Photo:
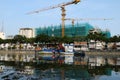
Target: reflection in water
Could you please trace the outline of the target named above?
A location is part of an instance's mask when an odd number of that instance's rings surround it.
[[[116,66],[114,65],[120,65],[120,58],[110,57],[109,58],[101,56],[88,56],[90,57],[86,56],[85,58],[77,57],[75,57],[72,55],[67,56],[69,55],[65,56],[65,64],[69,64],[69,67],[71,67],[71,68],[67,68],[67,69],[63,66],[62,65],[63,69],[57,68],[50,68],[42,70],[42,68],[36,69],[38,68],[33,67],[34,73],[31,75],[38,78],[41,80],[120,80],[120,73],[118,72],[114,72],[113,70],[111,74],[111,69],[108,69],[108,67],[103,68],[107,64]],[[32,55],[0,55],[0,60],[3,61],[21,61],[26,62],[33,61],[34,56]],[[72,68],[72,65],[72,64],[77,65],[82,65],[83,68],[79,67],[79,69],[75,67]],[[91,68],[87,67],[89,68],[87,69],[85,68],[86,65],[90,66]],[[41,66],[49,66],[45,64],[46,65],[42,64],[42,65],[40,63],[40,67]],[[96,66],[98,67],[95,67],[96,68],[92,68],[92,67]],[[22,64],[25,65],[25,64],[26,63]],[[48,57],[50,57],[49,55]],[[57,66],[59,66],[58,64]],[[98,65],[99,66],[100,66],[99,68]],[[85,69],[83,69],[84,67]]]
[[[120,80],[120,72],[111,71],[113,72],[111,72],[112,74],[108,76],[109,75],[99,75],[95,76],[94,80]]]
[[[0,60],[1,60],[5,61],[3,60],[8,61],[13,61],[17,60],[18,61],[29,62],[33,60],[34,56],[34,54],[7,54],[3,55],[0,55]]]
[[[85,64],[86,66],[87,63],[92,66],[99,66],[107,64],[114,65],[120,65],[120,58],[117,56],[106,57],[104,56],[86,56],[83,58],[82,58],[79,56],[75,57],[77,56],[71,55],[64,55],[64,63],[67,64],[73,64],[74,63],[76,65]],[[34,60],[34,54],[30,54],[24,55],[19,54],[15,55],[16,54],[0,54],[0,61],[16,61],[29,62],[33,62]],[[48,55],[49,56],[41,56],[44,58],[52,59],[52,57]]]
[[[120,72],[116,72],[111,69],[113,68],[107,68],[111,66],[107,66],[97,67],[94,69],[89,69],[84,67],[86,66],[77,66],[67,65],[69,66],[62,65],[64,66],[60,65],[59,66],[63,67],[61,68],[52,67],[50,68],[45,68],[43,70],[40,66],[39,68],[33,67],[35,68],[28,66],[23,69],[22,67],[22,69],[20,68],[15,71],[15,72],[17,72],[21,73],[22,77],[23,76],[25,77],[21,79],[23,80],[26,80],[28,78],[35,78],[31,80],[119,80],[120,78]],[[3,70],[5,70],[5,67],[3,67]],[[46,64],[44,64],[47,66],[50,66]],[[41,66],[44,65],[43,63]],[[13,69],[15,70],[15,68]],[[13,76],[12,74],[11,76]],[[20,78],[19,80],[21,80]]]
[[[35,69],[35,71],[34,75],[37,77],[38,77],[43,80],[84,80],[82,79],[87,80],[91,80],[90,74],[89,74],[87,70],[74,70],[76,69],[72,70],[65,70],[50,68],[52,69],[48,69],[43,71],[44,70]]]
[[[49,69],[42,71],[44,70],[35,69],[35,71],[34,75],[37,77],[39,77],[39,79],[44,80],[120,80],[120,72],[116,72],[111,70],[112,71],[107,71],[109,72],[105,74],[107,75],[103,74],[105,75],[99,75],[91,76],[91,74],[89,74],[87,70],[79,70],[75,69],[71,70],[63,70],[57,69],[51,68],[53,69]]]

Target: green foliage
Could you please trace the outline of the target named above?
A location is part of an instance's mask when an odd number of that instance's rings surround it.
[[[93,40],[98,41],[96,40],[101,41],[106,41],[104,42],[108,41],[108,39],[105,35],[105,34],[94,32],[96,33],[90,33],[85,37],[90,40]]]
[[[52,37],[45,34],[41,34],[37,36],[34,38],[27,38],[24,36],[19,35],[15,35],[13,39],[4,39],[4,40],[0,38],[0,44],[3,43],[19,43],[17,42],[22,43],[29,43],[33,44],[34,42],[39,43],[37,42],[44,43],[55,43],[53,44],[60,43],[73,43],[75,41],[86,41],[93,40],[98,41],[96,40],[101,41],[103,41],[107,43],[110,42],[120,42],[120,36],[116,36],[116,35],[110,38],[108,38],[104,35],[106,34],[98,33],[96,33],[92,34],[94,33],[90,33],[86,36],[81,36],[67,37],[69,36],[61,37]]]
[[[67,43],[73,43],[73,39],[70,37],[65,36],[65,37],[62,38],[62,42]]]
[[[45,42],[45,43],[49,42],[49,38],[50,39],[48,35],[42,34],[41,34],[37,36],[36,35],[35,42]]]
[[[0,37],[0,44],[3,43],[4,39],[3,41]]]
[[[110,38],[110,42],[120,42],[120,36],[115,36],[117,35],[114,36]]]
[[[35,38],[26,38],[26,43],[31,43],[31,44],[35,42]]]
[[[14,39],[14,43],[18,43],[17,42],[21,43],[25,43],[26,41],[26,37],[21,35],[15,35],[13,41]]]

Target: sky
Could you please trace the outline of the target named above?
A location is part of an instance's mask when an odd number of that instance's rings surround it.
[[[16,35],[19,33],[19,29],[22,28],[35,28],[52,25],[57,25],[61,24],[61,8],[57,8],[41,12],[27,15],[28,11],[29,12],[46,8],[50,6],[54,6],[58,4],[70,2],[73,0],[0,0],[0,31],[4,31],[6,35],[6,36],[11,35]],[[97,20],[79,21],[74,22],[76,23],[83,23],[87,22],[92,25],[96,27],[98,27],[104,30],[108,29],[111,33],[112,36],[116,35],[120,35],[120,8],[120,0],[80,0],[82,1],[77,4],[72,4],[65,7],[66,11],[66,18],[81,18],[86,19],[90,18],[111,19],[109,20]],[[65,24],[71,24],[71,21],[65,21]]]

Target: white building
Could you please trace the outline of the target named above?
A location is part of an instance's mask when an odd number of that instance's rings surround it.
[[[64,44],[65,50],[65,52],[71,52],[72,54],[74,47],[74,45],[72,44]]]
[[[5,39],[5,33],[4,32],[0,32],[0,37],[1,39]]]
[[[13,35],[10,35],[6,36],[6,39],[13,39],[15,37]]]
[[[35,31],[31,28],[20,28],[19,33],[19,35],[22,35],[26,37],[27,38],[31,38],[35,37],[34,32]]]
[[[101,29],[97,28],[95,28],[91,30],[90,29],[89,33],[94,33],[92,34],[96,33],[100,33],[101,31]]]

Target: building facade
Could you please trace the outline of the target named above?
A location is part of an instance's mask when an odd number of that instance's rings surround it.
[[[88,33],[89,35],[89,30],[93,29],[93,26],[87,23],[82,23],[80,24],[78,23],[73,26],[71,25],[65,25],[65,30],[64,35],[67,36],[71,37],[78,36],[87,36]],[[44,34],[51,36],[53,36],[62,37],[61,33],[62,35],[62,26],[60,25],[56,25],[58,26],[52,26],[44,27],[40,27],[35,29],[35,35]]]
[[[30,28],[20,28],[19,33],[19,35],[22,35],[26,37],[27,38],[31,38],[35,37],[34,34],[34,29]]]
[[[66,36],[71,37],[82,36],[86,36],[91,32],[89,31],[94,32],[101,32],[106,35],[106,37],[110,38],[111,36],[110,32],[108,30],[104,31],[103,31],[100,29],[95,29],[94,26],[93,26],[88,23],[77,23],[75,24],[73,25],[75,26],[71,25],[65,25],[64,34]],[[28,38],[34,37],[40,34],[45,34],[49,36],[62,37],[62,26],[60,25],[53,25],[49,26],[46,26],[33,29],[31,28],[21,28],[19,32],[19,34],[27,37]]]
[[[0,32],[0,37],[1,39],[5,39],[5,33],[4,32]]]
[[[109,38],[111,37],[111,34],[109,30],[104,30],[104,31],[99,28],[95,28],[93,29],[92,29],[88,32],[90,33],[94,33],[92,34],[96,33],[100,33],[105,34],[106,37]]]

